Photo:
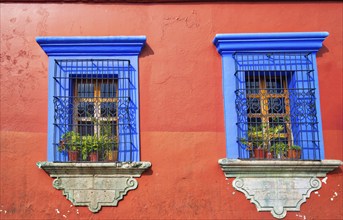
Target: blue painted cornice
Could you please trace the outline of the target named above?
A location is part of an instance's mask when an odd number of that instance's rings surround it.
[[[322,47],[322,43],[329,34],[328,32],[292,32],[288,33],[256,33],[234,34],[217,34],[214,39],[213,42],[217,48],[218,52],[222,55],[226,53],[242,52],[247,51],[307,51],[316,52]]]
[[[79,36],[75,37],[37,37],[36,40],[48,56],[124,56],[139,55],[146,41],[146,36],[100,36],[98,37]]]

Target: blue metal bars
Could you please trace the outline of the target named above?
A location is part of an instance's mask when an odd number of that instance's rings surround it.
[[[239,157],[242,159],[293,159],[316,160],[320,159],[319,133],[316,106],[314,69],[312,57],[310,53],[268,52],[243,52],[232,55],[235,61],[236,97],[236,104],[238,137],[237,138]]]
[[[133,136],[137,135],[135,121],[137,109],[131,98],[135,89],[131,81],[131,74],[135,71],[131,66],[129,60],[107,59],[66,59],[64,60],[56,60],[53,79],[54,83],[54,94],[53,98],[54,106],[54,134],[53,138],[54,160],[63,162],[72,161],[82,161],[93,162],[100,161],[104,162],[123,161],[132,161],[135,153],[139,152],[133,143]]]

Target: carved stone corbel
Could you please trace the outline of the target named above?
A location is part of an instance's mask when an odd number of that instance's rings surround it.
[[[237,190],[245,194],[246,198],[256,205],[258,211],[270,211],[274,217],[280,219],[285,217],[288,211],[300,211],[300,207],[310,196],[311,192],[320,189],[322,185],[318,177],[325,177],[326,173],[340,166],[342,162],[338,160],[308,161],[251,161],[233,160],[225,158],[218,161],[226,177],[237,177],[233,182],[233,187]]]
[[[38,162],[37,166],[47,172],[51,177],[56,178],[53,182],[53,187],[59,190],[62,190],[63,194],[69,200],[76,206],[88,206],[89,210],[93,212],[98,212],[102,206],[117,206],[119,201],[126,195],[129,190],[137,189],[138,183],[134,177],[140,177],[144,171],[151,167],[151,163],[147,162],[119,163],[64,163],[42,162]]]

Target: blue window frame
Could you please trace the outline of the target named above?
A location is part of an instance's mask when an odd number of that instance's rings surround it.
[[[266,159],[286,158],[288,149],[297,146],[301,147],[301,159],[307,160],[317,160],[324,159],[324,151],[319,97],[318,78],[316,63],[316,52],[321,48],[323,40],[328,36],[328,32],[310,32],[308,33],[269,33],[247,34],[218,34],[213,41],[222,57],[224,107],[227,157],[245,159]],[[267,153],[259,153],[261,148]],[[300,159],[296,157],[286,159]]]
[[[105,157],[107,150],[116,148],[118,152],[118,161],[140,161],[139,126],[139,106],[138,93],[139,89],[138,76],[138,56],[146,40],[146,36],[131,36],[129,37],[37,37],[37,41],[49,57],[48,141],[48,160],[61,162],[70,161],[71,157],[64,148],[71,148],[71,140],[73,139],[78,152],[77,161],[89,161],[88,153],[85,147],[86,143],[92,143],[97,146],[98,160],[103,161],[108,161]]]

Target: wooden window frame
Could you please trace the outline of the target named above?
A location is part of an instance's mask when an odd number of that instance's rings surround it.
[[[79,122],[90,122],[94,121],[94,135],[101,135],[101,122],[116,122],[116,135],[118,138],[118,105],[116,105],[116,117],[101,117],[101,104],[104,103],[111,102],[118,103],[118,79],[101,79],[93,78],[95,79],[87,78],[83,79],[76,79],[73,84],[74,92],[74,96],[73,107],[74,105],[73,113],[73,117],[74,131],[80,133],[78,130]],[[91,117],[80,117],[78,111],[78,105],[83,102],[90,103],[94,103],[94,115]],[[89,83],[94,85],[93,92],[93,97],[89,98],[83,98],[78,96],[78,85],[82,83]],[[115,84],[115,89],[116,98],[105,98],[101,97],[101,84],[104,83],[110,84],[113,83]]]
[[[270,125],[269,119],[274,117],[281,118],[290,118],[290,110],[289,95],[287,81],[284,76],[279,76],[273,73],[274,76],[270,77],[262,74],[258,76],[258,82],[259,88],[253,88],[251,90],[258,89],[259,93],[246,94],[247,99],[253,98],[255,99],[259,99],[260,113],[248,113],[248,118],[260,118],[262,124],[267,125],[266,129],[267,131]],[[269,107],[268,103],[270,98],[283,98],[285,103],[285,113],[269,113]],[[288,142],[288,146],[292,146],[292,133],[291,128],[289,122],[284,121],[285,125],[286,132],[280,133],[274,138],[286,138]],[[268,90],[267,85],[268,77],[270,82],[275,79],[275,82],[279,81],[282,82],[283,88],[273,88],[271,89],[282,90],[282,93],[269,93]]]

